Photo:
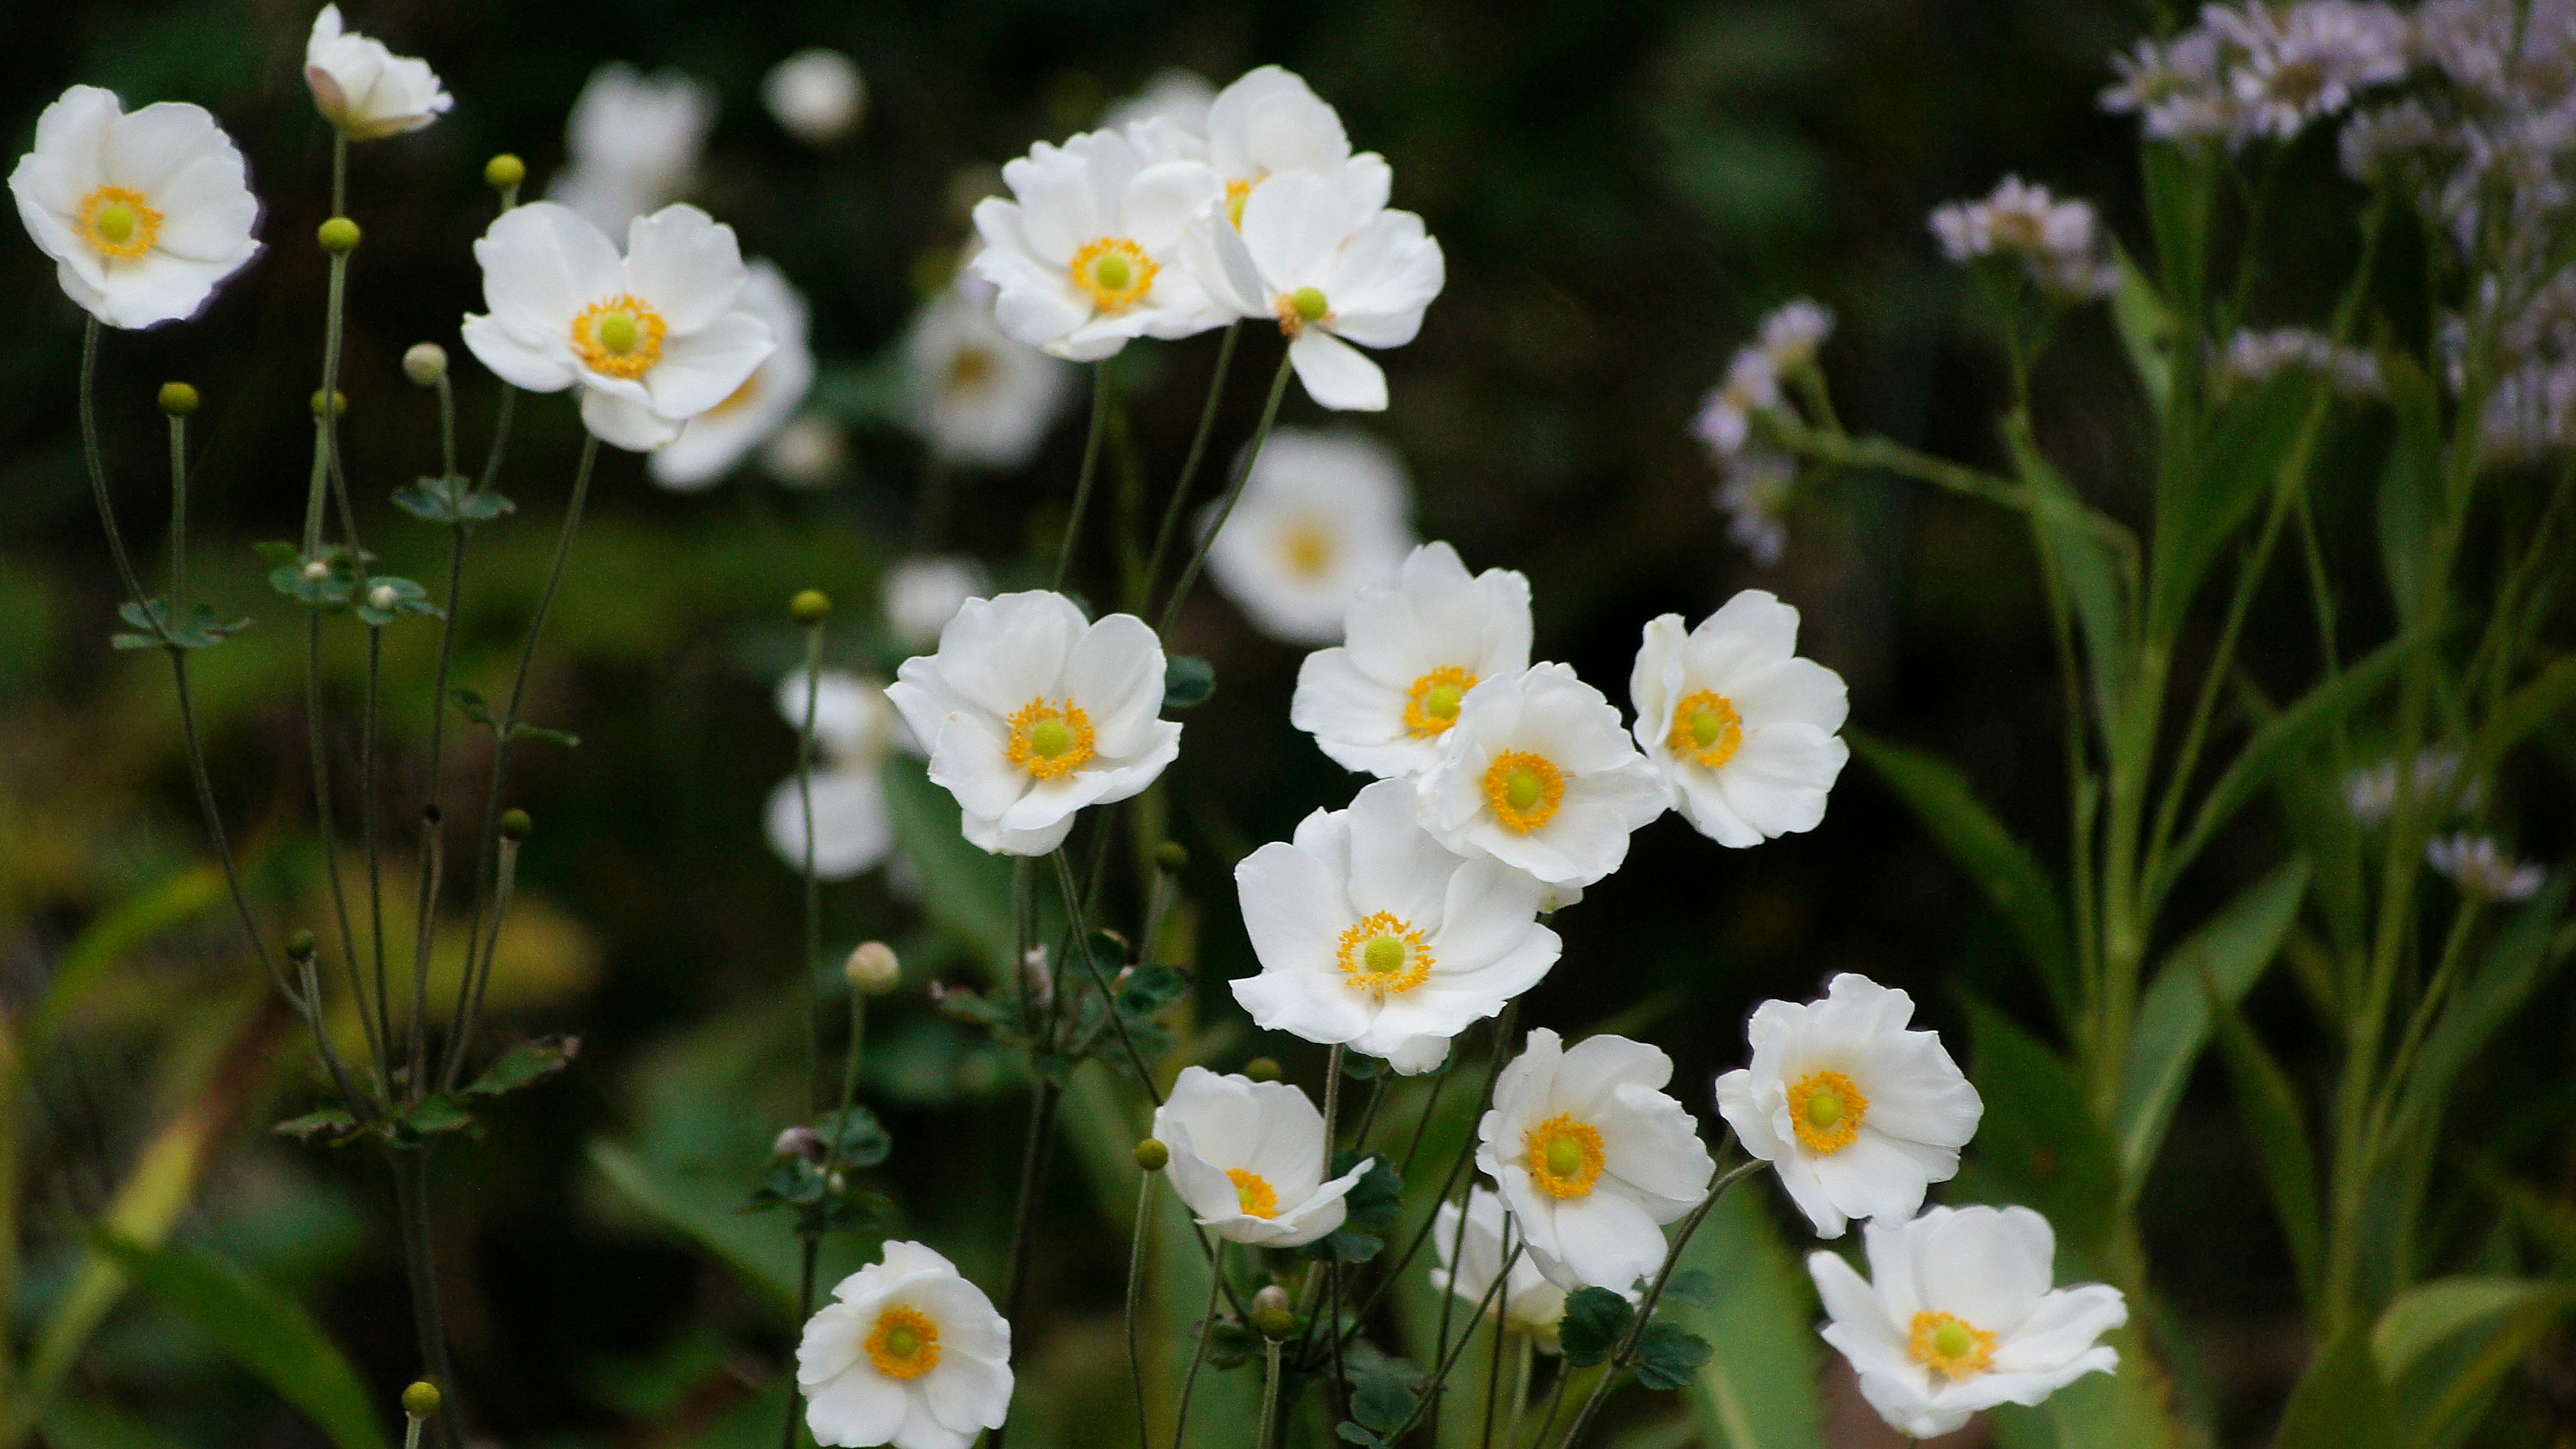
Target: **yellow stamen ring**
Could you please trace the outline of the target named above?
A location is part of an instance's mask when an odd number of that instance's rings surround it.
[[[1432,738],[1444,733],[1455,723],[1464,697],[1478,682],[1478,677],[1466,669],[1455,666],[1441,666],[1421,676],[1408,688],[1404,716],[1406,728],[1415,738]]]
[[[1380,911],[1367,916],[1344,932],[1337,948],[1337,963],[1351,988],[1380,1000],[1411,990],[1425,982],[1437,960],[1429,953],[1422,931],[1391,913]]]
[[[1054,703],[1042,697],[1032,701],[1009,718],[1010,737],[1005,750],[1010,761],[1036,780],[1049,780],[1068,774],[1090,761],[1095,755],[1095,731],[1085,712],[1068,698]]]
[[[866,1353],[878,1371],[902,1381],[917,1378],[935,1368],[941,1357],[938,1326],[931,1318],[910,1306],[897,1304],[882,1310],[865,1344]]]
[[[1226,1175],[1236,1188],[1240,1210],[1246,1216],[1267,1219],[1275,1217],[1278,1210],[1277,1192],[1263,1177],[1244,1169],[1226,1169]]]
[[[1915,1314],[1910,1325],[1908,1352],[1915,1361],[1955,1382],[1971,1378],[1990,1370],[1998,1336],[1993,1332],[1982,1330],[1948,1312],[1924,1311]]]
[[[1517,834],[1526,834],[1546,825],[1560,809],[1564,794],[1563,772],[1544,756],[1524,751],[1505,751],[1495,754],[1484,778],[1484,792],[1501,825]]]
[[[1840,1151],[1855,1141],[1869,1110],[1869,1100],[1847,1075],[1830,1070],[1808,1073],[1789,1088],[1788,1099],[1792,1128],[1799,1140],[1812,1151],[1828,1155]]]
[[[1673,754],[1712,769],[1724,767],[1744,742],[1741,716],[1729,699],[1713,690],[1702,690],[1685,697],[1676,708],[1666,744]]]
[[[589,305],[575,318],[571,329],[573,348],[591,371],[626,380],[639,379],[660,361],[668,323],[647,304],[631,295],[622,293]]]
[[[152,248],[164,219],[162,214],[148,205],[142,192],[124,187],[103,185],[90,192],[80,204],[80,230],[93,247],[108,258],[135,259],[143,256]]]
[[[1568,1114],[1559,1114],[1525,1133],[1523,1145],[1531,1178],[1538,1189],[1559,1200],[1589,1196],[1605,1167],[1606,1155],[1600,1131]]]
[[[1097,310],[1108,315],[1122,312],[1149,295],[1160,267],[1136,241],[1119,237],[1100,237],[1078,250],[1068,268],[1075,287],[1089,296]]]

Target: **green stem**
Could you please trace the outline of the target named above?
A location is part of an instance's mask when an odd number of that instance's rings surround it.
[[[1093,364],[1093,406],[1073,501],[1050,587],[1060,591],[1065,585],[1091,498],[1105,434],[1111,387],[1108,360]]]
[[[1263,1398],[1257,1430],[1257,1449],[1271,1449],[1274,1440],[1282,1373],[1282,1341],[1268,1338],[1265,1342],[1266,1369]]]
[[[1205,1360],[1213,1330],[1219,1292],[1225,1285],[1223,1266],[1223,1244],[1221,1239],[1209,1257],[1210,1290],[1200,1323],[1192,1358],[1182,1384],[1176,1407],[1176,1419],[1172,1441],[1173,1449],[1184,1449],[1186,1432],[1195,1384]]]
[[[1101,995],[1104,1012],[1129,1063],[1157,1108],[1164,1102],[1159,1085],[1129,1033],[1124,1018],[1118,1013],[1112,985],[1095,957],[1085,919],[1082,896],[1062,846],[1050,853],[1068,917],[1071,942],[1091,981]],[[1330,1144],[1328,1127],[1326,1154],[1329,1168]]]
[[[797,780],[803,839],[800,864],[803,914],[803,956],[798,975],[806,1019],[809,1060],[809,1110],[818,1110],[823,1096],[823,1048],[815,981],[816,967],[821,958],[821,904],[812,787],[824,630],[821,621],[806,626],[805,677],[807,685],[805,706],[800,724]]]
[[[1202,464],[1222,399],[1224,386],[1239,338],[1241,324],[1239,318],[1225,329],[1193,439],[1181,471],[1165,507],[1144,574],[1139,607],[1150,601],[1173,541],[1191,489]]]
[[[1157,627],[1158,636],[1168,639],[1182,607],[1193,588],[1212,545],[1231,516],[1257,463],[1272,429],[1292,371],[1291,358],[1284,353],[1269,390],[1259,425],[1215,516],[1178,577]]]
[[[78,388],[80,425],[86,469],[110,554],[129,599],[140,608],[149,599],[117,526],[99,443],[94,404],[94,391],[100,324],[94,316],[86,322]],[[172,638],[170,623],[154,620],[150,627],[167,645]]]
[[[429,1157],[432,1147],[389,1151],[397,1189],[397,1205],[416,1335],[424,1376],[440,1390],[439,1420],[449,1449],[460,1449],[467,1443],[456,1382],[452,1371],[435,1266],[429,1186]]]
[[[1125,1296],[1125,1338],[1137,1423],[1139,1449],[1151,1449],[1145,1381],[1137,1326],[1141,1301],[1145,1255],[1150,1238],[1150,1230],[1158,1173],[1140,1173],[1140,1188],[1131,1243],[1131,1256]]]

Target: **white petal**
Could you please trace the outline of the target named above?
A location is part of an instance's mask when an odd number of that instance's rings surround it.
[[[673,205],[630,223],[624,270],[627,287],[661,315],[675,338],[706,328],[735,309],[748,278],[734,231],[694,206]]]
[[[1290,344],[1290,359],[1310,398],[1321,406],[1342,411],[1384,411],[1389,402],[1384,375],[1376,363],[1320,327],[1309,327]]]
[[[666,444],[678,436],[679,425],[660,416],[644,403],[587,385],[582,390],[582,418],[587,429],[605,443],[627,450],[641,452]]]

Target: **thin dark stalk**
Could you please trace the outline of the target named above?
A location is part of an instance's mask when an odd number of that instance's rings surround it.
[[[436,1276],[431,1230],[428,1147],[411,1152],[390,1152],[397,1189],[397,1200],[416,1335],[426,1377],[441,1390],[440,1424],[450,1449],[460,1449],[466,1442],[457,1384],[452,1370]]]
[[[1453,1075],[1453,1071],[1443,1070],[1434,1076],[1430,1090],[1398,1170],[1400,1176],[1409,1180],[1412,1168],[1447,1083]]]
[[[93,316],[86,323],[78,391],[80,424],[86,468],[111,556],[128,596],[139,608],[149,598],[125,545],[115,519],[98,438],[94,404],[94,388],[100,324]],[[157,621],[150,627],[166,642],[170,637],[170,629]]]
[[[185,442],[185,418],[174,414],[169,419],[172,500],[169,545],[171,585],[168,617],[171,628],[181,630],[187,629],[186,574],[187,552],[186,535],[188,472]]]
[[[1145,1383],[1137,1325],[1142,1292],[1145,1253],[1147,1249],[1158,1174],[1149,1172],[1140,1175],[1140,1188],[1131,1243],[1131,1257],[1125,1297],[1125,1338],[1137,1423],[1139,1449],[1151,1449]]]
[[[389,1069],[391,1034],[379,813],[381,789],[380,708],[382,668],[382,628],[371,624],[367,630],[368,659],[362,720],[361,799],[362,842],[367,864],[372,940],[376,1029],[374,1043],[380,1074]],[[367,1019],[366,1000],[356,1002],[362,1022]]]
[[[1478,1145],[1473,1129],[1455,1159],[1440,1193],[1434,1199],[1435,1207],[1359,1309],[1354,1324],[1365,1322],[1370,1311],[1400,1277],[1429,1238],[1437,1222],[1437,1204],[1456,1192]],[[1495,1019],[1492,1060],[1479,1101],[1489,1101],[1505,1061],[1519,1005],[1515,1000]],[[1413,1152],[1408,1150],[1404,1175],[1409,1179]],[[1440,1081],[1435,1082],[1433,1104],[1447,1075],[1444,1071]],[[1441,1342],[1445,1344],[1447,1315],[1444,1308]],[[1418,1125],[1414,1147],[1419,1148],[1422,1133]],[[1426,1105],[1424,1123],[1428,1122],[1432,1107]],[[1464,1202],[1460,1207],[1463,1233]],[[1453,1244],[1452,1263],[1456,1261],[1456,1248]]]
[[[1498,1409],[1502,1395],[1502,1375],[1507,1346],[1513,1336],[1505,1327],[1508,1310],[1507,1302],[1494,1320],[1492,1350],[1489,1361],[1484,1412],[1480,1441],[1481,1449],[1491,1449],[1495,1435]],[[1511,1225],[1507,1219],[1505,1227],[1506,1247],[1511,1236]]]
[[[1282,1342],[1276,1339],[1268,1339],[1265,1348],[1266,1368],[1263,1398],[1257,1430],[1257,1449],[1271,1449],[1274,1439],[1282,1374]]]
[[[1182,1385],[1176,1409],[1176,1419],[1172,1443],[1174,1449],[1183,1449],[1194,1387],[1205,1360],[1213,1328],[1219,1291],[1225,1287],[1221,1245],[1214,1250],[1209,1261],[1211,1284],[1191,1361]]]
[[[1203,461],[1221,403],[1224,386],[1242,327],[1239,319],[1226,327],[1191,446],[1162,516],[1143,576],[1140,599],[1149,601],[1160,576],[1191,489]]]
[[[1218,511],[1178,577],[1156,629],[1159,636],[1167,639],[1205,563],[1209,550],[1231,516],[1256,465],[1273,426],[1292,370],[1290,357],[1284,353],[1269,390],[1260,422]]]
[[[353,992],[358,990],[362,1018],[365,998],[361,989],[360,956],[338,858],[338,839],[328,767],[327,718],[323,708],[321,680],[322,616],[318,610],[307,609],[305,676],[308,749],[317,826],[324,862],[324,875],[344,960]]]
[[[807,626],[805,665],[807,688],[799,741],[798,787],[803,843],[801,858],[803,921],[803,960],[798,974],[808,1028],[809,1072],[809,1109],[819,1109],[823,1093],[823,1059],[822,1036],[814,976],[822,951],[820,880],[817,869],[812,777],[824,631],[820,621]]]
[[[1444,1383],[1472,1340],[1472,1331],[1461,1336],[1454,1348],[1444,1345],[1437,1361],[1436,1370],[1424,1385],[1409,1416],[1393,1430],[1382,1437],[1385,1443],[1395,1443],[1429,1412],[1430,1442],[1439,1443],[1437,1428],[1439,1404]],[[1523,1247],[1515,1247],[1504,1259],[1487,1291],[1478,1302],[1473,1321],[1480,1321],[1487,1312],[1494,1310],[1512,1271],[1523,1254]],[[1443,1301],[1455,1300],[1455,1294],[1447,1294]]]
[[[1068,916],[1068,930],[1074,949],[1096,989],[1101,993],[1104,1010],[1124,1053],[1155,1106],[1162,1106],[1162,1095],[1148,1064],[1144,1061],[1116,1007],[1112,987],[1093,952],[1085,922],[1082,899],[1062,847],[1051,853]],[[1327,1169],[1330,1158],[1329,1122],[1326,1147]]]
[[[1050,587],[1061,591],[1067,578],[1093,491],[1104,437],[1111,389],[1109,363],[1104,360],[1093,365],[1093,403],[1090,422],[1071,510]]]
[[[412,1090],[416,1093],[425,1069],[428,1008],[428,944],[433,927],[432,908],[443,887],[444,863],[443,815],[434,803],[423,810],[422,832],[421,899],[418,943],[415,956],[405,1058]]]
[[[1527,1443],[1526,1449],[1534,1449],[1545,1442],[1561,1411],[1567,1395],[1567,1389],[1573,1376],[1573,1369],[1560,1361],[1550,1393],[1547,1410],[1536,1430]],[[1514,1449],[1523,1449],[1516,1445]]]

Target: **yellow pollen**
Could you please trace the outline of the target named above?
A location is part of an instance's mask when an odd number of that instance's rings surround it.
[[[729,415],[747,407],[761,390],[762,370],[757,368],[734,391],[708,411],[706,416],[717,417]]]
[[[1283,334],[1293,339],[1310,326],[1329,321],[1332,316],[1326,296],[1321,289],[1308,286],[1277,297],[1273,303],[1273,311]]]
[[[1237,1191],[1240,1210],[1244,1215],[1266,1219],[1275,1217],[1278,1207],[1276,1191],[1264,1178],[1245,1169],[1236,1168],[1225,1171]]]
[[[1924,1310],[1915,1314],[1910,1324],[1908,1355],[1934,1372],[1954,1381],[1965,1380],[1990,1370],[1998,1335],[1978,1328],[1948,1312]]]
[[[102,185],[87,194],[80,209],[80,227],[93,246],[106,257],[132,260],[144,256],[154,243],[163,220],[162,214],[147,205],[143,193],[128,188]]]
[[[1235,180],[1227,182],[1225,208],[1230,222],[1237,230],[1241,229],[1244,209],[1255,184],[1252,180]]]
[[[1151,292],[1159,267],[1138,243],[1127,238],[1103,237],[1086,244],[1075,255],[1068,269],[1075,287],[1089,296],[1099,312],[1110,314],[1121,313]]]
[[[1666,746],[1676,755],[1712,769],[1724,766],[1740,748],[1743,738],[1741,716],[1728,698],[1712,690],[1702,690],[1685,697],[1676,708]]]
[[[1502,751],[1493,758],[1484,778],[1484,791],[1489,804],[1502,824],[1515,833],[1526,834],[1547,824],[1560,809],[1564,793],[1563,772],[1544,756],[1524,751]]]
[[[1084,711],[1069,698],[1053,703],[1042,697],[1032,701],[1009,718],[1010,737],[1006,748],[1007,758],[1033,778],[1045,781],[1073,772],[1094,757],[1095,730]]]
[[[937,1366],[941,1355],[937,1324],[926,1315],[908,1305],[892,1305],[881,1312],[864,1348],[875,1367],[887,1376],[901,1380],[915,1379]]]
[[[653,308],[629,294],[620,294],[589,305],[575,318],[571,330],[574,350],[590,370],[630,381],[641,377],[660,361],[667,323]]]
[[[1335,539],[1329,529],[1310,523],[1291,528],[1281,541],[1281,549],[1292,572],[1307,579],[1319,579],[1326,574],[1333,560]]]
[[[1845,1074],[1831,1070],[1808,1073],[1789,1088],[1788,1097],[1793,1132],[1808,1149],[1827,1155],[1840,1151],[1855,1141],[1869,1109],[1869,1100]]]
[[[1384,911],[1372,913],[1342,933],[1335,958],[1350,988],[1381,1001],[1423,984],[1437,961],[1429,952],[1422,932],[1400,917]]]
[[[1533,1182],[1544,1192],[1560,1200],[1589,1196],[1605,1166],[1606,1156],[1600,1131],[1568,1114],[1559,1114],[1524,1134],[1524,1149]]]
[[[1478,682],[1477,677],[1466,669],[1455,666],[1441,666],[1420,677],[1408,689],[1403,722],[1415,738],[1430,738],[1445,732],[1454,724],[1464,697]]]

